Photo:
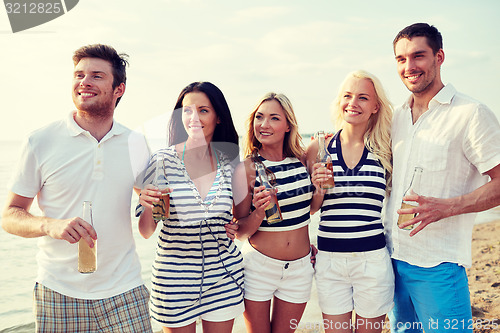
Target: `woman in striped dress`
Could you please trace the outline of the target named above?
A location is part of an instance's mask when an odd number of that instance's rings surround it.
[[[268,93],[261,99],[248,118],[248,131],[244,150],[247,158],[236,168],[233,183],[235,206],[234,215],[237,220],[236,238],[245,241],[243,246],[245,273],[245,311],[244,315],[248,332],[252,333],[283,332],[294,332],[293,326],[298,324],[310,295],[313,275],[314,271],[310,259],[310,243],[308,231],[308,225],[310,221],[310,204],[313,197],[313,189],[306,167],[296,120],[290,101],[282,94]],[[275,180],[277,187],[277,197],[283,220],[272,224],[266,218],[265,209],[270,203],[270,192],[263,189],[256,173],[256,164],[263,164],[267,171]]]
[[[338,132],[325,143],[334,165],[333,175],[336,187],[319,191],[325,195],[322,204],[312,206],[312,214],[321,207],[321,215],[318,236],[318,252],[316,256],[316,284],[326,332],[352,332],[352,326],[358,332],[381,332],[386,313],[393,307],[394,279],[390,258],[386,246],[381,217],[383,202],[390,183],[392,168],[391,163],[390,126],[392,115],[392,108],[378,79],[367,72],[359,71],[349,74],[342,85],[333,106],[332,116]],[[307,159],[311,169],[313,182],[317,188],[333,174],[328,173],[321,163],[314,163],[318,149],[318,141],[314,140],[307,150]],[[356,321],[351,323],[353,309],[356,314]]]
[[[196,319],[201,317],[204,332],[231,332],[234,318],[244,312],[242,254],[226,234],[225,225],[232,221],[232,160],[238,162],[238,138],[227,103],[221,91],[210,82],[195,82],[184,88],[178,99],[170,123],[169,147],[158,151],[153,155],[145,177],[145,186],[140,195],[140,209],[139,229],[144,238],[149,238],[158,227],[152,217],[153,202],[158,202],[161,191],[151,184],[168,184],[170,191],[170,215],[161,225],[152,272],[151,311],[152,318],[162,325],[164,332],[196,332]],[[156,180],[156,168],[163,170]]]

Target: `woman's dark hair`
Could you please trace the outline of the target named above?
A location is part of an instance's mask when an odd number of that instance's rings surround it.
[[[174,145],[187,140],[188,136],[182,122],[182,103],[186,94],[193,92],[202,92],[208,97],[217,115],[219,122],[216,126],[212,140],[216,148],[226,153],[231,160],[239,155],[239,151],[238,146],[239,138],[233,122],[229,107],[221,90],[216,86],[209,82],[193,82],[184,88],[181,92],[177,100],[169,125],[169,145]]]

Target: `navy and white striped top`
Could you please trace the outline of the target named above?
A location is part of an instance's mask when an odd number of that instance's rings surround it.
[[[153,318],[163,326],[172,327],[185,326],[201,315],[216,310],[230,307],[243,302],[243,277],[242,256],[235,243],[227,237],[224,225],[232,221],[232,208],[233,202],[231,184],[232,169],[227,158],[220,152],[216,151],[218,158],[217,175],[205,200],[201,198],[174,146],[161,150],[154,155],[146,173],[145,184],[151,183],[154,174],[156,154],[163,154],[166,180],[173,191],[170,196],[170,217],[163,223],[159,234],[155,260],[153,264],[150,313]]]
[[[294,157],[288,157],[281,161],[269,161],[259,156],[264,165],[275,174],[276,180],[276,187],[278,188],[277,197],[283,218],[282,222],[268,224],[266,217],[262,222],[259,231],[285,231],[298,229],[310,223],[310,205],[313,191],[313,187],[307,170],[300,160]],[[260,186],[260,181],[256,172],[256,181],[255,186]],[[252,210],[256,209],[252,205]]]
[[[335,187],[329,190],[325,195],[321,210],[320,222],[318,234],[318,249],[322,251],[335,252],[355,252],[370,251],[382,248],[386,246],[381,217],[381,213],[385,194],[386,182],[384,169],[375,156],[365,147],[363,154],[357,166],[350,170],[344,161],[339,135],[340,131],[331,139],[328,149],[333,161]]]

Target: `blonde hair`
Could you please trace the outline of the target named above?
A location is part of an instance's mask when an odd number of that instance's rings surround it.
[[[253,154],[255,155],[262,146],[262,144],[256,139],[254,131],[254,123],[255,115],[261,105],[265,102],[275,100],[280,104],[284,112],[290,131],[285,134],[283,148],[283,153],[285,157],[293,157],[300,158],[304,152],[304,149],[302,143],[302,138],[298,131],[298,125],[292,105],[288,98],[283,94],[278,94],[273,92],[269,92],[262,97],[253,109],[246,122],[247,128],[247,134],[245,140],[243,153],[244,156],[249,157]]]
[[[352,78],[369,80],[373,84],[379,108],[378,112],[373,114],[369,119],[367,129],[364,136],[364,143],[368,150],[376,156],[382,165],[386,172],[387,186],[387,190],[389,193],[392,183],[392,161],[391,138],[390,132],[392,119],[393,108],[379,80],[372,74],[363,70],[358,70],[348,74],[340,87],[337,97],[334,101],[332,107],[332,120],[335,126],[336,130],[342,129],[346,124],[343,117],[343,111],[341,108],[341,100],[344,94],[344,90],[348,80]]]

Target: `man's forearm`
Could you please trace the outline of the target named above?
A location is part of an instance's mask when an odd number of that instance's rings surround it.
[[[451,199],[453,203],[450,216],[484,211],[500,205],[500,178],[496,178],[472,192],[456,198]]]
[[[40,237],[46,235],[42,230],[42,225],[47,222],[47,218],[35,216],[31,214],[24,209],[19,207],[7,207],[4,212],[2,216],[2,226],[5,231],[12,234],[23,237],[28,238]]]

